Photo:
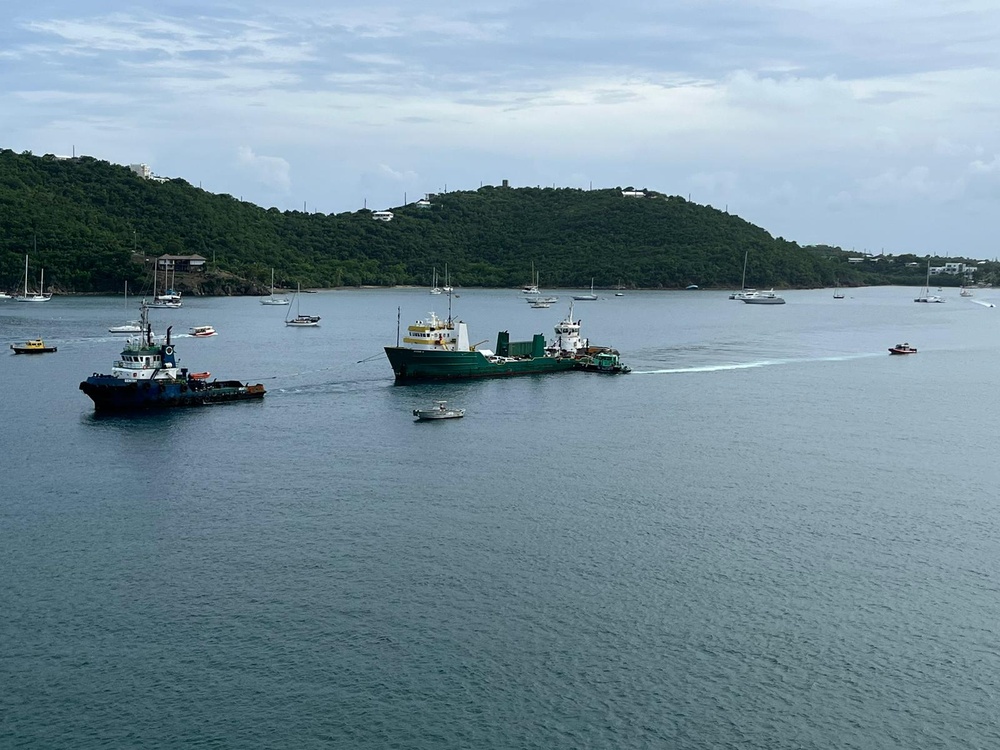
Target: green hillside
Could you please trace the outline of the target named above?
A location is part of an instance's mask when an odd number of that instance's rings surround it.
[[[206,275],[176,280],[180,290],[214,294],[265,292],[273,266],[281,286],[429,285],[434,265],[442,274],[446,263],[455,286],[516,287],[528,282],[533,262],[544,288],[619,285],[631,288],[740,287],[744,253],[749,253],[747,286],[782,288],[894,283],[923,284],[925,262],[906,255],[885,263],[848,264],[848,254],[834,247],[801,247],[723,211],[651,192],[644,198],[623,197],[620,188],[595,190],[489,187],[434,196],[430,208],[412,204],[394,209],[395,218],[389,222],[376,221],[369,210],[327,215],[262,208],[226,195],[214,195],[178,179],[162,182],[143,179],[125,167],[87,157],[68,159],[0,151],[0,289],[22,284],[25,252],[31,255],[32,276],[44,266],[47,287],[62,293],[118,292],[127,277],[133,290],[150,286],[148,259],[164,253],[201,255],[209,261]]]

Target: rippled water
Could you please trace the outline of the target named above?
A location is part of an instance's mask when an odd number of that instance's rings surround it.
[[[2,356],[4,488],[0,519],[0,747],[367,747],[984,748],[998,746],[998,496],[996,374],[1000,365],[999,312],[955,297],[944,305],[914,305],[912,289],[865,289],[835,301],[829,291],[789,292],[785,307],[749,307],[715,292],[639,293],[575,305],[592,342],[616,344],[635,372],[625,378],[580,374],[396,388],[380,347],[395,342],[397,306],[404,325],[447,302],[417,290],[328,292],[304,297],[301,311],[324,316],[318,329],[286,329],[281,308],[264,308],[251,299],[195,299],[176,311],[155,311],[156,330],[212,324],[220,336],[176,341],[184,366],[266,383],[266,400],[131,418],[96,416],[77,384],[93,371],[107,371],[121,341],[101,332],[124,316],[114,299],[58,299],[36,307],[0,302],[0,331],[9,342],[39,335],[60,346],[54,356]],[[513,292],[462,290],[454,306],[476,342],[506,327],[517,341],[553,328],[566,306],[534,311]],[[414,424],[409,412],[440,397],[468,410],[463,420]],[[921,350],[915,357],[889,357],[886,348],[904,339]]]

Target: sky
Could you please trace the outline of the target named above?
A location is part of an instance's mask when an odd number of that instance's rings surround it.
[[[37,154],[86,155],[120,164],[145,163],[159,176],[174,177],[266,207],[326,213],[395,207],[432,193],[501,184],[582,188],[645,187],[725,210],[799,244],[832,244],[859,252],[996,258],[1000,253],[995,223],[1000,205],[1000,4],[993,0],[645,0],[549,0],[416,0],[361,3],[309,0],[218,2],[41,0],[0,10],[0,147]]]

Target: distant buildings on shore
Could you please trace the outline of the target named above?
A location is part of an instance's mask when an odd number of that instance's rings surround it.
[[[149,166],[143,163],[139,163],[137,164],[131,164],[127,166],[133,173],[145,179],[160,182],[165,182],[170,179],[153,174]]]

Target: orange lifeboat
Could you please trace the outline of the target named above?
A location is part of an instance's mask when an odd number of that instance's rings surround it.
[[[189,374],[189,378],[195,380],[207,380],[210,376],[210,372],[200,372],[196,373]]]

